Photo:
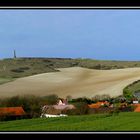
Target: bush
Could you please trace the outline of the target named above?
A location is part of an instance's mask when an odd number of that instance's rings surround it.
[[[91,104],[92,102],[92,100],[85,97],[82,97],[80,98],[73,99],[70,101],[74,103],[79,102],[83,102],[87,104]]]
[[[76,109],[72,111],[75,111],[75,114],[78,115],[88,114],[89,112],[89,108],[87,103],[83,102],[78,102],[74,104],[76,108]]]
[[[58,96],[54,94],[50,95],[42,97],[42,102],[45,106],[45,104],[50,105],[55,105],[56,104],[58,100]]]
[[[128,105],[130,106],[128,106],[124,108],[120,108],[118,109],[122,112],[133,112],[135,110],[136,106]]]
[[[22,119],[26,119],[28,117],[26,115],[18,116],[10,116],[10,114],[6,114],[4,115],[0,115],[0,121],[8,121]]]
[[[101,64],[97,64],[94,66],[92,66],[92,68],[97,69],[101,69],[102,68]]]
[[[104,95],[96,95],[93,97],[92,98],[92,102],[105,101],[111,101],[113,99],[109,96],[111,95],[106,94],[102,94]]]
[[[77,102],[72,104],[75,106],[75,109],[69,109],[65,108],[64,111],[63,109],[61,113],[63,114],[72,115],[82,115],[90,113],[89,112],[89,108],[87,103],[83,102]]]
[[[18,69],[12,69],[11,71],[13,72],[20,73],[24,72],[24,70]]]
[[[62,110],[61,114],[74,115],[78,115],[77,110],[75,109],[65,109],[63,110]]]
[[[106,94],[104,94],[100,96],[101,100],[108,101],[111,99],[110,95]]]
[[[122,103],[127,101],[127,99],[123,96],[121,95],[117,97],[112,99],[112,103]]]
[[[18,96],[14,96],[12,97],[1,99],[0,104],[1,107],[15,107],[23,104],[22,103],[22,102],[20,97]]]
[[[31,68],[27,67],[21,67],[18,69],[23,70],[29,70]]]
[[[119,115],[120,111],[119,108],[114,108],[114,110],[110,110],[109,113],[111,115]]]
[[[20,67],[16,69],[13,69],[11,70],[12,72],[21,73],[25,71],[25,70],[29,70],[31,68],[27,67]]]
[[[92,97],[92,101],[97,102],[101,100],[101,99],[100,95],[94,95],[96,96]]]
[[[133,94],[126,88],[124,88],[123,93],[125,98],[129,99],[133,97]]]
[[[104,113],[108,113],[112,111],[113,113],[114,109],[115,108],[102,107],[98,107],[100,108],[90,108],[89,113],[90,114],[97,114],[102,113],[100,114]]]
[[[41,107],[40,109],[41,99],[38,97],[33,96],[29,98],[25,98],[25,100],[23,100],[28,102],[26,103],[25,103],[23,108],[25,108],[25,110],[30,116],[34,118],[35,117],[39,117],[41,113]]]
[[[66,98],[68,102],[71,101],[72,101],[72,96],[68,95]]]

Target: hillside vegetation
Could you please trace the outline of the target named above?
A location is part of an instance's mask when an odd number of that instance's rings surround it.
[[[123,91],[124,92],[124,96],[129,97],[135,96],[139,98],[137,99],[140,99],[140,80],[136,80],[138,81],[135,81],[132,83],[126,86]]]
[[[102,70],[109,69],[127,68],[132,67],[140,67],[140,62],[138,61],[106,61],[100,60],[84,59],[80,59],[62,58],[18,58],[14,59],[6,59],[0,60],[0,77],[3,78],[16,78],[28,76],[43,73],[50,72],[54,72],[58,71],[57,68],[63,68],[72,67],[74,66],[87,68],[94,69],[104,69]]]
[[[46,118],[28,119],[18,120],[12,121],[0,122],[0,131],[50,131],[48,132],[53,131],[139,131],[140,129],[140,123],[139,119],[140,117],[140,113],[128,112],[124,112],[126,113],[112,114],[114,115],[106,114],[87,115],[73,116],[58,118]]]

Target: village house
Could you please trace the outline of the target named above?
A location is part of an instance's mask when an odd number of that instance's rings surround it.
[[[91,108],[100,108],[102,106],[108,106],[109,108],[109,102],[107,101],[102,101],[104,102],[99,102],[88,105],[90,109]],[[111,105],[110,107],[112,107]]]
[[[1,119],[3,117],[8,117],[10,119],[15,119],[20,118],[26,115],[26,114],[22,107],[0,107],[0,115]]]
[[[57,105],[67,105],[68,103],[67,99],[59,99]]]
[[[55,117],[68,116],[66,114],[62,114],[62,111],[65,110],[75,109],[75,106],[71,104],[68,104],[67,99],[59,99],[57,104],[55,105],[46,105],[42,107],[42,113],[40,117]]]

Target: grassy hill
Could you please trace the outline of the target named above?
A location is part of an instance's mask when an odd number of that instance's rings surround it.
[[[0,84],[11,81],[13,79],[22,77],[29,76],[42,73],[51,72],[57,72],[56,68],[63,67],[70,67],[73,62],[73,60],[69,59],[60,59],[42,58],[17,58],[15,59],[6,59],[0,60]]]
[[[126,92],[131,95],[135,95],[140,98],[140,80],[138,80],[130,84],[124,88],[124,91],[128,91]]]
[[[0,131],[140,131],[140,123],[139,119],[140,117],[140,113],[128,112],[124,112],[126,113],[119,113],[119,115],[99,114],[93,115],[89,115],[71,116],[63,118],[44,118],[30,119],[18,120],[12,121],[0,122]]]
[[[106,70],[110,69],[129,68],[136,67],[140,67],[140,61],[111,61],[103,60],[85,59],[80,59],[62,58],[31,58],[27,57],[25,58],[18,58],[14,59],[10,58],[0,60],[0,84],[6,83],[12,81],[17,78],[29,76],[37,74],[52,72],[59,72],[58,68],[79,67],[80,67],[92,69]],[[136,89],[140,89],[140,86],[136,86],[139,88]]]
[[[17,58],[15,59],[6,59],[0,60],[0,78],[16,78],[28,76],[42,73],[49,72],[53,72],[58,71],[57,68],[64,68],[76,66],[88,68],[93,69],[114,69],[123,68],[136,67],[140,67],[140,61],[110,61],[100,60],[84,59],[80,59],[62,58]]]

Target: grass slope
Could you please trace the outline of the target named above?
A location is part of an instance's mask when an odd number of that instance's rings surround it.
[[[105,114],[88,115],[76,116],[71,116],[63,118],[46,118],[30,119],[18,120],[14,121],[0,122],[0,131],[139,131],[140,129],[140,123],[139,119],[140,117],[140,113],[129,112],[127,113],[121,113],[118,115],[112,115],[112,116]]]
[[[140,80],[136,80],[138,81],[135,81],[132,83],[128,85],[123,89],[128,91],[126,92],[129,92],[129,94],[134,95],[140,98]]]
[[[100,60],[84,59],[80,59],[62,58],[17,58],[15,59],[6,59],[0,60],[0,77],[7,78],[16,78],[28,76],[43,73],[50,72],[54,72],[59,71],[55,69],[58,68],[62,68],[73,67],[73,66],[89,68],[94,69],[114,69],[123,68],[136,67],[140,67],[140,61],[110,61]]]
[[[11,78],[0,78],[0,84],[3,84],[9,82],[14,80]]]
[[[70,67],[72,63],[73,65],[73,60],[69,59],[64,59],[56,58],[58,59],[48,58],[18,58],[14,59],[6,59],[0,60],[0,84],[1,84],[12,81],[13,80],[17,78],[29,76],[42,73],[51,72],[56,72],[59,71],[54,68],[65,67]]]
[[[140,90],[140,81],[139,81],[135,83],[134,81],[134,83],[127,86],[127,88],[131,93],[135,93],[135,92]]]

